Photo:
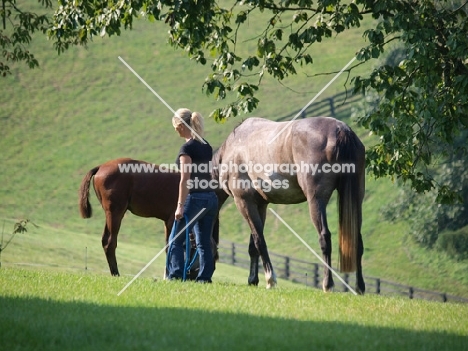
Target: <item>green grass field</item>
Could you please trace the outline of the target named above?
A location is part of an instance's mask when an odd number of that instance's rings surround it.
[[[386,298],[374,295],[358,296],[340,293],[326,294],[314,289],[288,287],[269,290],[247,287],[228,280],[211,284],[204,284],[157,281],[147,278],[138,279],[122,293],[118,294],[129,279],[82,273],[65,273],[7,268],[0,270],[0,324],[2,349],[9,350],[197,350],[272,350],[409,350],[465,350],[468,333],[466,321],[468,305],[446,304],[396,298]]]
[[[94,209],[94,217],[86,221],[80,218],[77,205],[79,183],[88,170],[110,159],[127,156],[157,163],[172,163],[182,141],[174,133],[170,120],[172,114],[127,68],[118,58],[123,58],[138,74],[174,108],[186,106],[205,115],[221,104],[202,92],[204,77],[210,73],[210,68],[196,65],[166,43],[165,34],[167,29],[161,25],[138,21],[132,31],[124,32],[122,37],[97,39],[86,48],[73,48],[59,57],[44,36],[35,35],[32,49],[42,66],[32,71],[22,66],[12,66],[13,75],[0,79],[0,146],[1,152],[0,191],[0,218],[4,240],[8,239],[16,220],[28,218],[40,227],[30,226],[28,233],[17,235],[1,256],[2,267],[16,267],[20,263],[39,265],[57,270],[75,271],[87,267],[90,272],[107,272],[108,268],[101,247],[100,238],[104,224],[103,214],[92,192],[91,199]],[[406,236],[406,223],[391,224],[382,220],[380,210],[398,197],[397,186],[388,179],[373,180],[369,177],[364,207],[364,274],[412,286],[468,297],[468,263],[453,261],[440,254],[419,249]],[[327,40],[311,49],[314,65],[281,83],[265,78],[263,82],[260,107],[253,115],[276,119],[304,107],[334,76],[313,76],[319,72],[338,72],[364,43],[360,31],[353,31],[348,34]],[[120,232],[117,254],[121,274],[136,274],[164,245],[162,223],[156,220],[139,218],[127,213]],[[313,261],[317,259],[269,212],[265,234],[270,251]],[[293,227],[316,251],[320,252],[316,231],[311,225],[306,204],[294,205],[272,205],[273,209]],[[221,233],[223,239],[247,244],[249,229],[230,200],[221,213]],[[219,124],[206,118],[207,138],[215,148],[219,146],[232,129],[247,115]],[[322,100],[343,91],[347,77],[343,74],[316,101]],[[352,111],[340,110],[340,116],[356,129],[368,146],[374,139],[358,128],[349,117]],[[332,234],[336,233],[336,206],[333,198],[328,210]],[[145,274],[147,278],[161,275],[163,262],[158,260]],[[245,42],[258,34],[263,21],[250,23]],[[373,67],[369,64],[361,66],[357,72],[366,73]],[[337,254],[336,235],[333,235],[335,265]],[[244,270],[240,275],[243,285],[248,276]]]

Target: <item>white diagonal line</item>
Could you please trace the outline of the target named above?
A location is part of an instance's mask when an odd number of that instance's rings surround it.
[[[347,65],[342,68],[340,72],[336,74],[324,88],[316,94],[314,98],[307,103],[296,115],[292,120],[288,122],[288,124],[277,133],[273,138],[268,141],[268,144],[272,143],[286,128],[288,128],[291,123],[299,116],[328,88],[351,64],[356,58],[357,57],[353,57],[348,63]]]
[[[196,135],[199,140],[205,144],[207,144],[206,143],[203,138],[198,135],[171,107],[156,91],[149,86],[143,78],[141,78],[139,74],[134,70],[132,68],[129,64],[127,64],[125,60],[119,56],[118,55],[119,60],[141,81],[165,106],[177,117],[181,120],[183,124],[187,127]]]
[[[159,251],[153,258],[153,259],[148,262],[145,267],[142,268],[138,274],[134,276],[132,280],[116,295],[119,296],[138,278],[155,260],[166,250],[166,249],[180,234],[184,232],[186,228],[200,216],[200,214],[207,208],[203,208],[195,217],[186,224],[182,230]]]
[[[286,227],[304,244],[321,262],[330,269],[335,276],[355,295],[358,295],[343,279],[340,275],[319,256],[302,238],[284,221],[275,211],[270,208],[269,209]]]
[[[172,112],[175,114],[175,112],[167,102],[156,92],[140,77],[136,71],[134,71],[130,65],[126,63],[126,61],[119,56],[118,55],[119,60],[139,79],[157,98]]]

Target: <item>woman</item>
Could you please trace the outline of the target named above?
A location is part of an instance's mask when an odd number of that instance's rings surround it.
[[[196,281],[210,283],[214,270],[214,261],[211,244],[211,239],[214,221],[217,214],[218,202],[214,190],[209,188],[211,177],[209,166],[212,156],[212,148],[202,136],[204,131],[203,118],[200,113],[191,111],[185,108],[177,110],[172,120],[173,125],[180,137],[184,138],[185,142],[180,149],[176,162],[179,168],[181,175],[179,187],[178,203],[175,215],[175,227],[169,239],[170,244],[168,254],[168,279],[182,279],[184,267],[184,250],[183,246],[185,239],[186,224],[189,223],[189,229],[194,232],[199,260],[199,271]]]

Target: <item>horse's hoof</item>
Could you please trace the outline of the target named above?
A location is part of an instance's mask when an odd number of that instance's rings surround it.
[[[266,283],[266,288],[268,289],[275,288],[277,286],[277,282],[275,278],[276,277],[271,277],[273,278],[268,279]]]
[[[265,272],[266,286],[267,290],[268,289],[274,288],[277,285],[276,274],[272,271],[268,272]]]
[[[365,293],[365,289],[366,288],[362,289],[356,286],[355,290],[358,295],[364,295]]]
[[[258,286],[259,282],[259,281],[258,277],[257,279],[248,279],[248,285],[250,286],[254,285],[252,286]]]
[[[322,287],[324,289],[322,290],[326,293],[329,293],[334,291],[334,285],[329,286],[327,287],[324,283]]]

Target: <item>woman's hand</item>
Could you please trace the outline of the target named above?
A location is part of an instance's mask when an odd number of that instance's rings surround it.
[[[178,204],[177,207],[175,214],[175,219],[177,220],[181,220],[179,219],[183,218],[184,212],[184,208],[182,204]]]

